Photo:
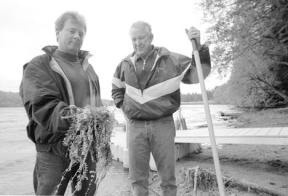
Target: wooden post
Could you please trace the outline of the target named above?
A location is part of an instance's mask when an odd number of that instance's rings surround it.
[[[196,64],[197,71],[198,75],[198,79],[200,83],[203,101],[204,103],[205,113],[208,125],[209,134],[210,140],[212,147],[212,151],[213,157],[216,173],[217,180],[220,196],[225,196],[225,194],[222,176],[217,149],[216,146],[215,136],[212,121],[211,115],[209,107],[207,95],[205,87],[204,79],[203,74],[202,67],[198,50],[197,45],[195,40],[193,38],[192,42],[193,52]]]

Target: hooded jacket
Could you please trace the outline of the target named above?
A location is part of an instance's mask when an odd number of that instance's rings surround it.
[[[38,56],[33,59],[23,67],[23,76],[20,88],[20,93],[29,121],[26,128],[28,137],[36,144],[36,151],[50,151],[53,146],[62,146],[61,142],[65,136],[66,131],[69,129],[69,122],[61,118],[63,109],[69,105],[74,105],[74,98],[71,84],[59,65],[53,57],[53,53],[57,48],[57,46],[47,46],[43,48],[45,54]],[[90,99],[91,106],[101,106],[102,104],[100,97],[100,87],[98,77],[91,65],[87,62],[90,55],[87,51],[80,51],[79,56],[81,60],[84,71],[86,72],[89,79]]]
[[[151,69],[145,86],[141,89],[136,75],[135,56],[133,53],[120,62],[115,71],[112,83],[112,97],[116,106],[117,107],[122,109],[126,117],[130,119],[143,120],[154,120],[171,115],[178,110],[181,101],[180,94],[180,84],[181,82],[188,84],[198,83],[198,77],[195,65],[195,60],[186,56],[168,51],[166,48],[160,47],[155,47],[156,57]],[[204,77],[207,77],[211,69],[209,49],[204,44],[199,51]]]

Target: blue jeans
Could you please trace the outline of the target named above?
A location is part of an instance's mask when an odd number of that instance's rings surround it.
[[[34,190],[36,195],[55,195],[57,187],[61,180],[63,173],[69,165],[69,159],[58,155],[52,152],[37,152],[37,154],[33,177]],[[74,166],[71,171],[65,174],[65,180],[62,182],[57,195],[64,195],[69,181],[73,176],[77,170],[78,166]],[[91,178],[89,174],[88,180],[84,180],[82,185],[82,189],[74,194],[80,196],[85,195],[88,188],[89,183]],[[95,171],[96,164],[92,162],[89,155],[87,161],[89,171],[93,170]],[[88,195],[94,195],[96,188],[96,186],[93,182],[93,186],[91,186]],[[76,190],[75,189],[76,181],[72,182],[72,191]]]
[[[177,192],[176,180],[175,175],[175,150],[174,146],[175,130],[174,121],[172,116],[168,116],[157,120],[144,121],[128,119],[128,139],[129,161],[129,175],[131,182],[133,196],[148,196],[149,165],[150,155],[150,151],[155,159],[156,166],[161,180],[161,184],[160,184],[163,196],[176,196]]]

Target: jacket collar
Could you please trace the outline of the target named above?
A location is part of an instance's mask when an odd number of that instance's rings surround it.
[[[158,55],[160,59],[162,56],[166,56],[170,54],[170,51],[164,47],[154,47],[154,49],[157,53],[157,57]],[[135,56],[135,52],[132,53],[125,58],[124,59],[123,61],[125,61],[129,62],[133,64],[134,62],[131,61],[132,58],[133,60]]]
[[[43,51],[50,56],[52,56],[55,51],[58,47],[59,46],[46,46],[42,48]],[[88,51],[80,50],[79,53],[79,58],[81,59],[85,59],[88,54],[89,56],[89,52]]]

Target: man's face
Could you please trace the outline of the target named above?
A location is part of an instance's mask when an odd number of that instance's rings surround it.
[[[70,19],[68,19],[65,23],[63,29],[60,31],[56,33],[57,39],[59,45],[59,49],[64,52],[77,55],[82,45],[84,38],[86,32],[85,31],[84,25],[74,20]]]
[[[137,56],[141,56],[145,55],[148,51],[151,45],[153,39],[153,35],[151,33],[147,32],[147,31],[144,27],[142,28],[132,28],[130,32],[130,34],[134,50]]]

